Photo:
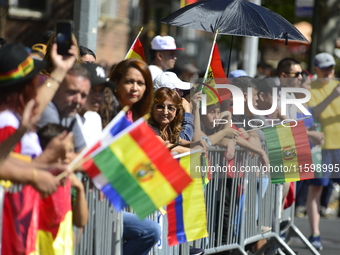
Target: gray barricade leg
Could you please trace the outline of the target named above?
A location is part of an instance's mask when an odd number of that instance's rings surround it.
[[[311,252],[311,253],[316,255],[320,255],[320,254],[313,246],[309,241],[302,233],[295,224],[294,222],[295,202],[289,208],[284,211],[285,215],[287,216],[284,218],[288,220],[288,224],[285,229],[284,231],[286,234],[285,238],[286,242],[290,242],[289,241],[292,236],[296,236],[300,238],[301,240],[305,245]]]

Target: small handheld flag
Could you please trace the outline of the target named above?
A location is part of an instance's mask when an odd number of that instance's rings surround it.
[[[83,167],[92,179],[93,182],[98,189],[102,189],[105,185],[110,185],[136,213],[141,218],[145,217],[159,208],[167,204],[175,198],[191,181],[190,177],[172,156],[169,151],[156,136],[143,118],[134,123],[110,141],[107,146],[102,147],[90,154],[88,160],[83,163]],[[110,194],[105,195],[110,196]]]
[[[144,49],[139,39],[139,37],[143,29],[143,27],[142,27],[137,36],[131,47],[128,52],[124,59],[136,58],[141,60],[146,61],[145,55],[144,53]]]

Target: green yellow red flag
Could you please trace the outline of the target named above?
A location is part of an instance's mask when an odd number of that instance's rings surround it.
[[[270,164],[271,183],[278,183],[291,182],[315,178],[316,171],[313,170],[314,166],[312,163],[312,159],[310,146],[303,120],[298,120],[300,121],[287,123],[284,125],[277,125],[272,127],[268,127],[263,129],[265,135]]]
[[[84,168],[91,178],[102,179],[108,180],[100,185],[110,184],[119,194],[128,206],[129,205],[141,219],[159,208],[169,203],[191,182],[191,178],[172,156],[170,152],[156,136],[152,129],[148,125],[144,119],[140,119],[128,127],[109,142],[109,144],[104,145],[96,151],[89,155],[89,159],[82,164]],[[101,175],[106,178],[100,178]],[[101,187],[96,188],[101,189]]]

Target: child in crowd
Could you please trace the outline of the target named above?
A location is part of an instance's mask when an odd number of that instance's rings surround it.
[[[81,228],[85,226],[88,220],[88,211],[86,199],[84,191],[84,187],[82,183],[75,175],[76,174],[71,174],[69,178],[71,183],[72,188],[72,207],[73,223],[76,227]],[[52,138],[63,132],[66,132],[66,128],[58,124],[49,123],[40,129],[38,133],[39,138],[42,149],[44,149]],[[74,143],[70,141],[67,145],[66,151],[65,158],[60,158],[58,163],[62,163],[68,165],[76,156],[74,148]]]

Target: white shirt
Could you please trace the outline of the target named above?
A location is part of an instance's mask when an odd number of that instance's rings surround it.
[[[80,121],[80,124],[81,130],[85,140],[87,146],[91,145],[98,141],[100,138],[102,130],[102,124],[100,115],[96,112],[92,111],[87,111],[84,115],[85,122],[84,120],[84,122],[81,120],[79,115],[77,113],[77,118],[78,124]]]
[[[163,70],[157,66],[155,65],[150,65],[148,66],[152,76],[152,81],[154,81],[157,76],[163,73]]]
[[[298,110],[295,104],[287,104],[286,107],[286,114],[285,116],[290,119],[297,119],[297,112]],[[287,97],[287,99],[296,99],[295,94],[293,93],[286,93]],[[276,107],[281,107],[281,100],[282,99],[278,100],[278,106]],[[281,90],[280,92],[280,98],[281,96]],[[281,110],[281,115],[282,113],[282,108]]]

